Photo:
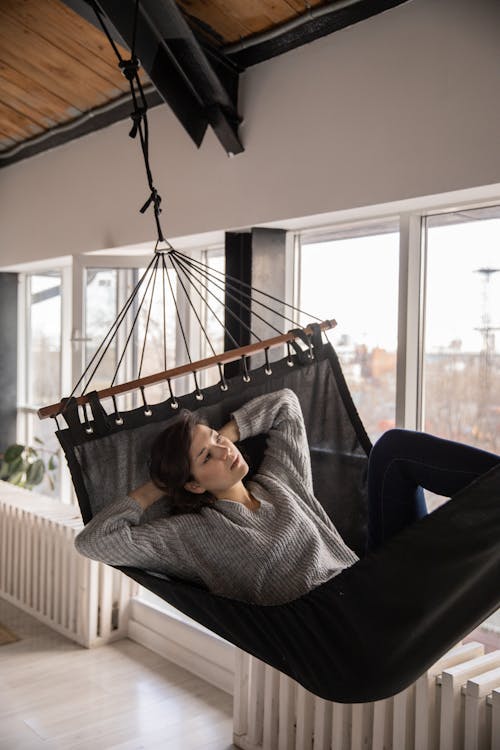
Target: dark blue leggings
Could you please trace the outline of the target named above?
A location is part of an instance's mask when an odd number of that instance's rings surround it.
[[[422,487],[439,495],[450,497],[485,472],[500,463],[500,456],[476,448],[423,433],[399,429],[392,429],[383,434],[373,447],[369,457],[368,472],[368,550],[374,550],[396,533],[428,513]]]

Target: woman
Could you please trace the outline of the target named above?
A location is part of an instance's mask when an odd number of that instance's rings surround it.
[[[257,397],[235,411],[230,422],[216,432],[195,415],[184,411],[154,442],[151,457],[151,481],[100,511],[77,537],[76,546],[83,555],[114,565],[138,567],[199,582],[216,594],[261,605],[281,604],[296,598],[327,581],[358,560],[314,496],[308,444],[300,405],[293,391],[286,389]],[[392,429],[377,442],[370,455],[368,477],[369,511],[369,545],[372,550],[401,529],[426,514],[422,486],[440,494],[451,495],[500,462],[499,456],[420,433]],[[268,436],[264,458],[252,480],[244,483],[249,467],[234,443],[262,432]]]

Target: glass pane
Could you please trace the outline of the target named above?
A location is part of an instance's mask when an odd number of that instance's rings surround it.
[[[41,483],[35,486],[34,490],[43,494],[49,495],[59,499],[60,487],[60,475],[62,456],[62,452],[55,433],[53,419],[40,420],[36,414],[29,414],[27,419],[28,425],[28,430],[27,443],[37,451],[38,455],[44,462],[46,469],[45,475]],[[54,471],[47,471],[51,457],[55,457],[56,467]]]
[[[224,301],[224,293],[221,289],[224,285],[223,278],[219,275],[225,273],[225,257],[223,252],[207,252],[206,263],[213,271],[206,284],[204,314],[202,320],[213,350],[218,354],[224,352],[224,326],[225,322]],[[218,367],[212,367],[204,371],[202,382],[205,388],[219,382],[220,376]],[[212,349],[204,338],[202,342],[201,358],[209,357],[213,355]]]
[[[27,399],[29,403],[35,406],[45,405],[59,400],[60,396],[61,352],[61,278],[58,272],[48,272],[41,274],[33,274],[28,277],[28,288],[30,292],[28,316],[29,322],[29,330],[27,339],[28,355],[27,390]]]
[[[399,234],[394,224],[363,235],[336,237],[323,241],[302,243],[300,257],[300,273],[299,304],[300,308],[322,319],[335,319],[339,325],[328,335],[337,352],[354,401],[372,442],[395,423],[396,369],[398,297]],[[300,322],[303,326],[310,321],[310,317],[303,315]]]
[[[86,272],[85,297],[85,368],[89,365],[101,343],[110,329],[117,316],[117,295],[118,273],[117,269],[97,269],[89,268]],[[101,361],[92,382],[92,386],[88,390],[97,390],[108,387],[111,383],[117,362],[117,344],[115,338]],[[93,366],[97,364],[99,357],[97,357]]]
[[[137,323],[136,350],[136,357],[137,377],[146,376],[174,368],[178,363],[176,359],[177,352],[176,341],[176,324],[177,320],[175,302],[177,291],[177,276],[174,270],[170,268],[167,272],[167,277],[160,267],[155,277],[154,272],[148,272],[142,285],[139,300],[141,307]],[[170,394],[166,382],[161,382],[147,388],[146,394],[148,402],[156,403],[168,398]],[[139,276],[143,275],[147,269],[139,269]]]
[[[494,452],[500,451],[500,207],[430,218],[427,222],[427,277],[424,362],[424,429],[440,436],[478,446]]]

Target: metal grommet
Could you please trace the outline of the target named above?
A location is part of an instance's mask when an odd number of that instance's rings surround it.
[[[144,413],[143,411],[144,416],[148,416],[146,417],[152,416],[153,413],[151,408],[147,402],[145,395],[145,390],[144,386],[140,386],[141,395],[142,395],[143,404],[145,408]]]
[[[199,386],[197,378],[197,373],[198,372],[194,371],[192,372],[195,384],[195,397],[198,401],[202,401],[204,398],[203,394],[200,389]]]
[[[115,424],[119,426],[123,425],[124,421],[119,411],[115,395],[112,395],[112,398],[115,412],[116,416],[114,422],[115,420]]]
[[[222,365],[221,363],[218,363],[220,378],[219,386],[221,391],[226,392],[229,388],[225,376]]]
[[[270,375],[272,374],[272,371],[269,360],[269,347],[266,347],[264,351],[265,355],[266,364],[265,369],[265,374],[269,376]]]
[[[167,377],[167,382],[170,394],[170,400],[171,398],[170,407],[175,410],[179,408],[179,405],[173,392],[171,384],[171,380]]]
[[[87,407],[87,403],[84,403],[83,406],[84,417],[85,431],[86,434],[93,434],[94,430],[90,422],[88,415]]]
[[[242,355],[242,360],[244,373],[242,377],[243,381],[246,383],[250,382],[251,378],[249,374],[245,355]]]

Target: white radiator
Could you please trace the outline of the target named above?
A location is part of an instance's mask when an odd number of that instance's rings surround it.
[[[73,506],[65,505],[40,494],[23,490],[5,482],[0,482],[0,596],[86,648],[126,636],[129,600],[137,592],[137,584],[112,568],[84,558],[74,550],[74,537],[82,525],[79,511]]]
[[[245,750],[402,750],[500,750],[500,649],[484,654],[484,646],[476,641],[458,646],[450,651],[413,685],[393,698],[368,704],[343,704],[328,702],[314,696],[285,675],[240,651],[236,652],[233,740],[236,746]]]

